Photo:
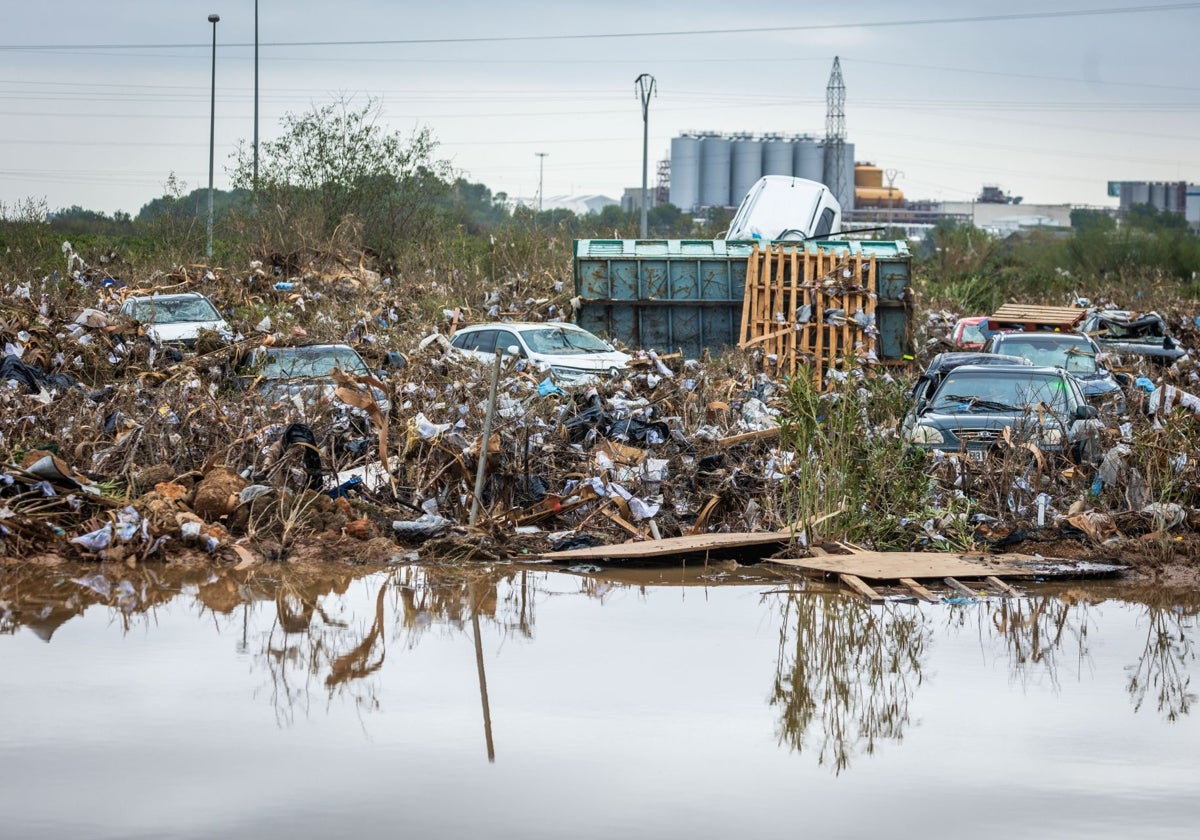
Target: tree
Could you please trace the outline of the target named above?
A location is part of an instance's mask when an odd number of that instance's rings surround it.
[[[1116,221],[1111,214],[1103,210],[1083,208],[1071,209],[1070,216],[1071,228],[1078,230],[1101,231],[1110,231],[1116,229]]]
[[[436,143],[428,127],[417,130],[407,138],[380,125],[380,109],[374,99],[357,108],[345,97],[304,114],[285,114],[279,138],[261,144],[257,198],[258,212],[248,215],[247,224],[258,236],[261,248],[286,252],[368,247],[390,259],[406,243],[421,241],[437,228],[436,202],[446,193],[451,173],[448,163],[433,159]],[[253,189],[253,150],[242,144],[236,154],[232,178],[235,187]]]

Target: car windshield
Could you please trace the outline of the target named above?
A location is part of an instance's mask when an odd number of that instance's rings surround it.
[[[961,340],[963,344],[977,344],[981,345],[986,341],[987,337],[983,328],[980,324],[965,324],[963,327]]]
[[[587,332],[550,327],[521,330],[521,336],[533,352],[552,355],[580,354],[609,352],[610,348],[598,338]]]
[[[221,317],[212,304],[205,298],[160,298],[132,300],[125,313],[141,323],[166,324],[218,321]]]
[[[1005,354],[1016,355],[1031,360],[1035,366],[1058,367],[1073,373],[1096,373],[1098,369],[1096,359],[1089,343],[1074,341],[1064,336],[1060,339],[1032,341],[1017,340],[1005,341],[1001,348]]]
[[[943,413],[969,413],[993,411],[1021,411],[1041,403],[1055,410],[1064,411],[1068,406],[1067,383],[1057,376],[1036,376],[1007,373],[969,371],[965,372],[953,372],[945,378],[932,403],[933,410]]]
[[[360,375],[369,373],[368,368],[356,351],[349,347],[325,346],[291,348],[271,348],[255,358],[254,363],[258,374],[267,379],[317,378],[328,377],[335,368],[345,372]]]

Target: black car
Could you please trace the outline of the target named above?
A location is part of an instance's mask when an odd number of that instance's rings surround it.
[[[1094,460],[1099,451],[1097,437],[1100,427],[1096,409],[1088,404],[1079,382],[1061,368],[1014,364],[998,365],[958,365],[945,374],[933,392],[917,401],[902,424],[901,432],[906,441],[921,449],[964,454],[981,460],[1007,437],[1012,441],[1035,444],[1042,452],[1068,455],[1077,461]]]
[[[1027,359],[1035,365],[1061,368],[1079,381],[1089,402],[1101,411],[1111,411],[1119,415],[1125,412],[1125,395],[1120,383],[1111,370],[1100,360],[1101,348],[1090,337],[1078,333],[1050,331],[1021,331],[996,334],[989,338],[984,347],[985,352],[1016,356]]]
[[[956,351],[939,353],[929,363],[925,370],[914,385],[911,394],[915,407],[934,393],[946,375],[951,371],[963,365],[1007,365],[1032,366],[1032,362],[1021,357],[975,351]]]

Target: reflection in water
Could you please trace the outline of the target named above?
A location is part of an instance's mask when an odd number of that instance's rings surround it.
[[[546,581],[555,580],[556,595],[604,600],[613,593],[670,585],[717,585],[713,580],[685,580],[668,571],[640,583],[617,574],[571,575],[507,568],[400,567],[381,572],[334,567],[306,571],[263,566],[241,571],[225,568],[63,566],[59,567],[0,567],[0,634],[26,628],[48,643],[63,625],[93,607],[106,610],[112,624],[124,632],[141,623],[153,631],[160,609],[194,609],[220,633],[233,632],[236,652],[248,656],[266,678],[257,695],[269,698],[281,726],[309,713],[313,702],[350,702],[362,714],[380,709],[381,677],[389,658],[416,648],[430,630],[473,636],[485,740],[489,757],[494,757],[483,640],[485,633],[532,640],[539,599],[551,596]],[[1022,688],[1045,682],[1056,692],[1064,679],[1084,680],[1094,669],[1088,640],[1104,625],[1102,603],[1121,611],[1134,610],[1146,641],[1126,665],[1126,687],[1135,713],[1152,707],[1169,722],[1189,713],[1197,697],[1191,688],[1200,593],[1126,587],[1110,590],[1044,587],[1031,597],[987,600],[965,605],[870,607],[855,598],[808,593],[764,594],[765,603],[779,605],[780,631],[771,703],[778,710],[777,741],[840,772],[885,741],[899,742],[911,721],[910,705],[924,680],[934,638],[951,631],[978,634],[981,651],[1007,664],[1012,682]],[[577,581],[575,593],[560,591],[563,580]]]
[[[780,707],[779,741],[801,753],[814,750],[819,764],[829,764],[838,773],[849,766],[852,757],[861,751],[872,755],[879,740],[900,740],[910,719],[909,702],[922,680],[923,658],[932,635],[926,619],[917,609],[904,606],[871,607],[851,597],[819,597],[792,594],[782,601],[783,616],[772,703]]]
[[[1148,694],[1155,695],[1157,711],[1171,721],[1189,712],[1197,695],[1190,690],[1189,663],[1195,660],[1195,633],[1200,605],[1200,598],[1193,592],[1189,598],[1166,600],[1161,592],[1153,592],[1146,612],[1147,633],[1144,648],[1136,666],[1129,668],[1128,690],[1136,710],[1140,710]]]
[[[1093,632],[1091,594],[1074,589],[1032,597],[990,600],[929,610],[893,605],[871,607],[854,598],[791,594],[781,601],[783,617],[771,703],[780,709],[778,741],[801,753],[807,751],[840,774],[858,754],[873,754],[880,741],[901,741],[910,719],[909,704],[923,680],[923,665],[933,637],[932,616],[945,615],[948,630],[977,626],[981,650],[1006,660],[1013,682],[1025,688],[1044,677],[1057,692],[1064,664],[1077,681],[1090,672],[1089,634]],[[1196,615],[1200,610],[1200,593],[1121,590],[1122,598],[1141,597],[1147,631],[1143,652],[1128,668],[1128,689],[1135,711],[1140,711],[1148,695],[1154,696],[1158,712],[1171,721],[1189,712],[1196,696],[1190,689],[1190,666],[1195,660]]]
[[[1001,656],[1007,661],[1012,681],[1026,689],[1038,675],[1044,675],[1056,692],[1060,688],[1059,675],[1060,659],[1065,655],[1072,657],[1077,679],[1088,659],[1087,638],[1089,630],[1089,603],[1068,591],[1061,597],[1049,594],[1031,597],[996,599],[980,604],[952,606],[948,612],[948,625],[952,628],[963,628],[973,621],[977,624],[981,648],[986,651],[998,648]]]
[[[385,664],[389,640],[411,650],[436,625],[463,631],[469,619],[476,642],[480,643],[479,622],[481,617],[506,632],[515,632],[524,637],[532,636],[533,609],[527,572],[492,573],[488,571],[451,568],[404,567],[371,576],[373,610],[367,622],[344,621],[334,617],[343,603],[330,597],[328,586],[302,587],[281,583],[276,596],[276,620],[267,635],[260,658],[271,676],[271,695],[280,724],[290,724],[297,708],[308,714],[314,679],[326,689],[328,701],[340,696],[352,699],[361,712],[379,709],[377,674]],[[498,616],[500,584],[516,584],[506,587],[503,617]],[[480,688],[487,718],[486,685],[480,663]]]

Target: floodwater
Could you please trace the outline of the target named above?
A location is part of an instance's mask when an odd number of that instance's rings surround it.
[[[613,573],[507,569],[499,573],[408,566],[384,572],[120,568],[0,569],[0,835],[6,838],[395,837],[468,838],[995,837],[1195,837],[1200,819],[1200,731],[1193,678],[1200,597],[1116,587],[1035,587],[1022,599],[871,607],[846,595],[744,569]]]

